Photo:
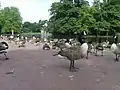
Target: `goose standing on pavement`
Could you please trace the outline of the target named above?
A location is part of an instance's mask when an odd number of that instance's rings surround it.
[[[115,61],[119,61],[120,51],[120,44],[116,44],[118,43],[118,36],[113,36],[114,40],[113,44],[111,46],[111,50],[116,56]]]

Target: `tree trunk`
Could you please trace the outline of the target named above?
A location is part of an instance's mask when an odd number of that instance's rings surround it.
[[[108,40],[108,29],[107,31],[107,42]]]
[[[14,35],[14,30],[12,30],[12,35]]]

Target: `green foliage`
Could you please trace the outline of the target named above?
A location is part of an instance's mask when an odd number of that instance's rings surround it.
[[[85,31],[89,32],[89,30],[88,30],[95,21],[95,18],[94,20],[93,15],[95,10],[92,8],[90,8],[89,4],[84,0],[83,0],[79,3],[81,4],[79,5],[75,3],[75,4],[69,0],[63,0],[63,2],[61,2],[53,3],[51,7],[50,12],[51,17],[48,24],[48,28],[49,32],[53,33],[54,34],[58,33],[70,35],[76,33],[76,32]]]
[[[6,7],[3,9],[1,9],[0,14],[0,25],[1,25],[3,30],[5,30],[1,33],[11,33],[12,29],[15,33],[19,33],[21,29],[22,19],[22,17],[20,15],[19,9],[15,7]]]
[[[88,2],[85,0],[74,0],[74,3],[72,2],[73,0],[61,0],[60,2],[56,2],[51,5],[50,12],[51,18],[49,20],[47,30],[53,34],[53,35],[57,34],[72,35],[77,32],[86,31],[87,31],[88,34],[97,35],[107,35],[120,32],[120,0],[103,0],[103,2],[100,2],[100,0],[94,0],[94,2],[92,6],[89,6]]]
[[[120,33],[120,0],[103,0],[103,2],[100,2],[100,0],[94,0],[93,4],[91,7],[88,2],[89,1],[83,0],[60,0],[60,2],[56,2],[52,3],[51,8],[49,9],[51,17],[50,17],[49,21],[45,20],[39,20],[39,22],[29,23],[31,22],[24,22],[22,25],[22,18],[20,15],[19,9],[15,7],[6,7],[2,9],[0,7],[0,32],[5,33],[11,33],[11,32],[13,29],[15,33],[25,32],[23,33],[36,32],[41,32],[41,30],[46,30],[46,31],[51,33],[54,35],[60,35],[71,36],[78,32],[86,31],[88,34],[95,35],[111,35],[116,33]]]
[[[47,20],[39,20],[39,22],[37,24],[36,22],[32,23],[28,22],[24,22],[22,26],[22,31],[23,33],[36,32],[40,33],[42,31],[40,30],[45,30],[46,26],[45,26],[47,22]]]
[[[28,22],[24,22],[22,25],[22,17],[20,15],[19,9],[15,7],[6,7],[2,9],[0,7],[0,33],[5,33],[3,34],[7,33],[5,34],[9,33],[9,35],[12,31],[13,29],[14,33],[19,33],[23,32],[21,33],[37,32],[42,32],[40,31],[44,29],[45,31],[47,28],[46,29],[47,20],[39,20],[39,22],[33,22],[35,23]]]

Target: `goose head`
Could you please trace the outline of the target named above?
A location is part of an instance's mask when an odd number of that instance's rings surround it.
[[[82,46],[83,43],[85,43],[84,37],[83,37],[82,33],[79,33],[78,36],[78,40]]]
[[[60,51],[53,55],[54,56],[58,55],[63,56],[67,55],[63,52],[62,48]]]
[[[65,42],[65,43],[69,43],[69,39],[68,38]]]
[[[92,41],[89,41],[88,44],[92,44]]]
[[[101,43],[102,41],[100,37],[98,42]]]
[[[118,42],[118,36],[114,35],[113,38],[113,43],[117,44]]]
[[[83,55],[87,54],[88,49],[88,45],[85,41],[85,38],[82,36],[85,34],[79,33],[79,35],[78,39],[81,44],[81,48],[80,46],[81,50],[81,52]]]
[[[118,37],[114,35],[113,37],[114,41],[112,45],[111,46],[111,51],[114,52],[118,49],[117,45],[116,45],[118,41]]]

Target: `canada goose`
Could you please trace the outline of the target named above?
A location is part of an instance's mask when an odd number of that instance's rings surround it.
[[[52,47],[54,50],[57,46],[59,49],[63,49],[66,48],[66,45],[62,42],[55,42]]]
[[[17,45],[20,39],[21,38],[17,37],[14,42],[15,42],[16,46]]]
[[[28,37],[25,37],[26,42],[28,42]]]
[[[38,37],[35,41],[34,45],[35,43],[35,47],[36,46],[40,45],[40,41],[41,42],[39,38]]]
[[[19,43],[19,47],[18,45],[19,49],[21,47],[25,47],[26,40],[25,42],[25,40],[21,40]]]
[[[68,38],[65,42],[65,46],[68,48],[71,47],[71,43]]]
[[[117,45],[118,39],[118,37],[116,36],[112,37],[114,38],[114,42],[111,46],[111,50],[116,56],[116,57],[115,61],[119,61],[120,51],[120,45],[118,43]]]
[[[79,42],[81,43],[81,46],[77,46],[75,50],[75,48],[73,49],[70,48],[62,49],[56,54],[52,55],[54,56],[59,55],[66,57],[68,57],[66,58],[70,61],[70,65],[69,70],[73,72],[77,71],[75,70],[79,68],[75,68],[74,63],[75,60],[84,59],[82,58],[86,57],[88,49],[88,46],[86,42],[85,44],[85,42],[81,36],[80,34],[79,38]]]
[[[88,54],[91,53],[92,47],[92,41],[89,41],[88,44],[88,48],[87,55],[86,59],[88,59]]]
[[[97,52],[100,51],[101,51],[101,56],[103,56],[103,52],[104,48],[102,42],[101,43],[101,39],[100,37],[99,42],[96,46],[95,48],[96,50],[95,54],[97,57]]]
[[[43,46],[43,50],[50,50],[50,47],[46,42]]]
[[[0,38],[3,39],[3,36],[1,34]]]
[[[14,37],[12,34],[9,38],[9,42],[11,43],[13,41]]]
[[[0,42],[0,54],[4,54],[6,60],[9,59],[6,54],[8,52],[5,50],[9,48],[9,45],[5,42]]]

